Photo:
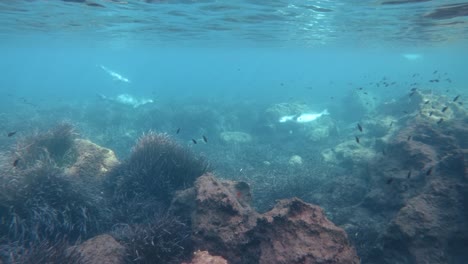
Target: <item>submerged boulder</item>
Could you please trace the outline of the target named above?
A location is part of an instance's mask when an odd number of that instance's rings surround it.
[[[212,174],[206,174],[196,180],[195,187],[182,192],[174,199],[171,210],[175,212],[185,212],[185,216],[190,218],[193,232],[192,237],[196,248],[224,257],[231,263],[292,263],[360,263],[353,247],[349,243],[346,233],[327,219],[322,209],[318,207],[304,202],[296,198],[279,201],[274,209],[264,214],[257,213],[250,205],[251,200],[250,189],[247,183],[222,180],[216,179]]]
[[[77,155],[76,161],[70,166],[66,170],[67,175],[91,175],[98,178],[102,177],[109,171],[119,163],[115,154],[112,150],[102,147],[88,140],[82,139],[75,139],[74,144],[76,149]]]
[[[106,234],[100,235],[87,240],[80,245],[72,249],[78,253],[81,258],[82,263],[93,264],[121,264],[125,263],[125,247],[119,244],[112,236]]]
[[[227,132],[223,132],[220,134],[220,138],[226,143],[232,143],[236,144],[241,143],[247,143],[251,141],[252,141],[252,139],[251,135],[244,132],[236,131],[225,131]]]
[[[191,262],[187,263],[181,263],[184,264],[228,264],[228,262],[223,258],[219,256],[214,256],[210,255],[208,251],[203,251],[197,250],[199,251],[194,252]]]

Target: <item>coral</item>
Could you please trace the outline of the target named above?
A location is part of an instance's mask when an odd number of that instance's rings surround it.
[[[229,143],[247,143],[251,141],[252,141],[252,137],[248,134],[244,132],[236,131],[225,131],[227,132],[222,132],[220,135],[220,137],[224,142]]]

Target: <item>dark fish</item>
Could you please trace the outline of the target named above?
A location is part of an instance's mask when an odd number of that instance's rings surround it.
[[[392,127],[394,122],[392,121],[389,126]]]
[[[404,114],[408,114],[408,111],[404,110],[403,112]]]
[[[418,89],[417,88],[413,88],[409,91],[414,92]]]
[[[429,116],[432,116],[433,115],[433,111],[432,110],[429,114]]]
[[[197,144],[197,141],[194,139],[192,139],[192,142],[195,144]]]
[[[460,95],[457,95],[453,100],[453,102],[455,102],[459,99]]]
[[[437,124],[441,124],[444,120],[445,119],[441,118],[437,121]]]
[[[180,128],[178,128],[176,132],[176,134],[179,134],[180,130]]]
[[[385,149],[382,149],[382,154],[385,156],[387,154]]]
[[[427,176],[431,175],[433,168],[434,167],[430,167],[427,171],[426,174]]]
[[[16,167],[18,164],[20,159],[19,158],[15,160],[14,159],[13,166],[14,167]]]
[[[9,137],[15,136],[14,135],[18,132],[16,131],[12,131],[14,132],[10,132],[6,135]]]
[[[357,89],[362,90],[363,90],[363,87],[360,87]]]
[[[393,178],[389,178],[386,182],[387,184],[391,184],[393,182]]]
[[[452,82],[450,78],[444,79],[448,82],[451,83]]]
[[[407,178],[408,180],[411,176],[412,172],[413,171],[409,170],[407,176]]]
[[[357,127],[361,133],[363,130],[362,126],[358,123],[357,126]]]
[[[407,138],[407,141],[410,141],[412,137],[410,134]]]
[[[446,106],[440,111],[445,112],[448,108],[448,106]]]
[[[438,70],[436,70],[432,73],[435,74],[439,73],[438,72]]]
[[[428,100],[423,103],[426,105],[431,101]]]
[[[362,92],[366,95],[368,95],[368,93],[366,92]]]
[[[202,136],[205,143],[209,142],[208,141],[207,139],[204,135]]]
[[[409,97],[413,96],[415,93],[415,91],[412,91],[409,95]]]
[[[358,144],[360,144],[360,140],[359,137],[355,136],[355,139]]]

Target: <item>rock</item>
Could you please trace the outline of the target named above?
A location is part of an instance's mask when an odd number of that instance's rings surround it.
[[[289,162],[288,162],[290,166],[301,166],[303,163],[302,157],[301,157],[297,155],[293,155],[289,160]]]
[[[90,239],[84,242],[80,245],[74,248],[82,258],[80,262],[90,264],[121,264],[125,263],[124,259],[125,255],[125,250],[124,246],[120,245],[112,236],[106,234],[104,235],[100,235]]]
[[[223,258],[218,256],[214,256],[210,255],[208,251],[203,251],[197,250],[199,251],[194,252],[194,255],[190,263],[181,263],[184,264],[228,264],[228,262]]]
[[[226,132],[222,132],[220,135],[220,138],[226,143],[247,143],[251,141],[252,141],[252,137],[248,134],[243,132],[235,131],[230,131]]]
[[[354,249],[350,244],[344,230],[336,226],[326,218],[324,212],[320,207],[306,203],[296,198],[280,200],[273,209],[260,217],[254,231],[257,238],[260,242],[260,256],[259,263],[286,263],[290,264],[309,263],[359,263],[359,260]]]
[[[323,150],[321,154],[325,161],[331,163],[335,164],[339,164],[345,167],[351,167],[357,165],[361,165],[365,164],[376,156],[376,152],[371,148],[366,146],[366,141],[361,138],[361,142],[359,145],[354,139],[338,144],[334,149],[327,149]]]
[[[73,176],[90,176],[99,178],[106,174],[110,169],[119,164],[116,156],[112,150],[102,147],[88,140],[80,139],[75,139],[75,143],[77,154],[77,158],[75,163],[71,166],[65,169],[67,174]]]
[[[247,232],[254,227],[257,219],[257,214],[250,206],[251,197],[249,188],[247,184],[242,182],[220,181],[211,175],[206,175],[199,178],[195,183],[196,195],[193,199],[196,203],[195,211],[192,212],[192,221],[193,239],[197,248],[208,251],[214,254],[223,256],[231,262],[236,263],[242,263],[243,256],[251,254],[245,251],[249,251],[251,239]]]
[[[468,228],[466,225],[466,221],[468,214],[463,210],[467,192],[466,190],[468,186],[453,182],[433,180],[425,191],[425,192],[409,200],[406,204],[398,213],[390,225],[384,237],[384,254],[383,263],[462,263],[468,256],[466,249],[468,242]],[[395,262],[396,256],[403,262]]]
[[[185,215],[190,215],[193,233],[192,238],[197,249],[207,250],[213,254],[222,256],[232,263],[266,263],[270,264],[281,263],[359,263],[359,260],[344,231],[326,219],[322,210],[318,207],[305,203],[298,199],[280,200],[273,210],[262,215],[256,212],[250,205],[251,200],[250,189],[247,183],[221,180],[216,179],[213,175],[207,174],[197,179],[194,189],[181,192],[174,199],[171,210],[173,212],[181,212],[192,207],[192,212]]]

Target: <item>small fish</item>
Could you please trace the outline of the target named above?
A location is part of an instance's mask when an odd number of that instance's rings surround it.
[[[436,70],[432,73],[435,74],[439,73],[438,72],[438,70]]]
[[[197,144],[197,141],[194,139],[192,139],[193,144]]]
[[[357,126],[357,127],[361,133],[363,130],[362,126],[358,123]]]
[[[455,102],[459,99],[460,95],[457,95],[453,100],[453,102]]]
[[[389,178],[386,182],[387,184],[391,184],[393,182],[393,178]]]
[[[208,141],[207,138],[203,135],[202,137],[205,143],[209,142]]]
[[[415,93],[415,91],[412,91],[409,95],[409,97],[412,97]]]
[[[360,140],[359,137],[355,136],[355,139],[358,144],[360,144]]]
[[[385,149],[382,149],[382,154],[385,156],[387,154]]]
[[[407,176],[407,178],[408,180],[411,176],[412,172],[413,171],[409,170]]]
[[[440,111],[445,112],[448,108],[448,106],[446,106]]]
[[[412,137],[410,134],[407,138],[407,141],[410,141]]]
[[[441,124],[444,120],[445,119],[441,118],[437,121],[437,124]]]
[[[413,88],[409,91],[414,92],[418,89],[417,88]]]
[[[394,122],[392,121],[389,126],[392,127]]]
[[[431,175],[433,168],[434,167],[430,167],[427,171],[426,174],[427,176]]]
[[[423,103],[426,105],[431,101],[428,100]]]
[[[16,131],[12,131],[14,132],[10,132],[6,135],[9,137],[15,136],[14,135],[18,132]]]
[[[19,158],[15,160],[14,159],[13,166],[14,167],[16,167],[18,164],[20,159]]]
[[[429,114],[429,116],[432,116],[433,115],[433,111],[432,110]]]
[[[179,127],[176,131],[176,134],[179,134],[180,130],[180,129]]]

